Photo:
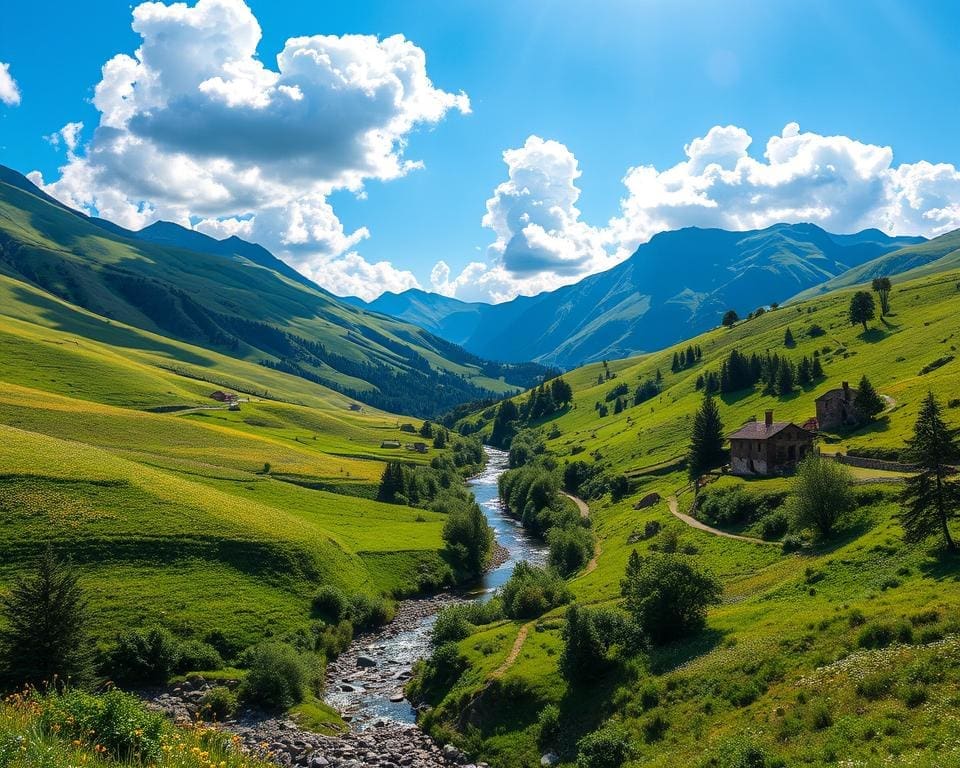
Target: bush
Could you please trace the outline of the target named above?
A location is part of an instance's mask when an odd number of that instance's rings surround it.
[[[239,689],[239,699],[245,702],[258,705],[266,709],[283,710],[303,701],[309,691],[319,689],[322,679],[322,671],[318,657],[306,654],[300,654],[291,646],[280,643],[262,643],[245,654],[249,669]]]
[[[615,645],[619,645],[629,652],[636,651],[641,644],[639,629],[617,611],[605,608],[591,608],[574,604],[567,609],[562,634],[564,644],[560,662],[561,673],[569,680],[592,680],[607,666],[609,650]]]
[[[555,744],[560,735],[560,710],[555,704],[548,704],[541,711],[538,721],[538,743],[542,749]]]
[[[109,655],[109,672],[115,681],[127,685],[158,684],[164,683],[179,668],[180,658],[180,650],[179,643],[169,631],[160,627],[155,627],[148,630],[131,630],[118,635],[116,645]]]
[[[782,553],[787,554],[801,550],[804,545],[803,539],[801,537],[794,535],[786,535],[782,542]]]
[[[338,623],[345,619],[349,619],[351,615],[351,607],[349,598],[337,587],[330,585],[323,585],[314,597],[312,603],[312,611],[314,615],[330,623]]]
[[[746,736],[736,736],[726,740],[720,744],[711,756],[701,764],[705,768],[782,768],[786,764],[781,760],[768,754],[764,748]]]
[[[205,693],[201,701],[200,712],[204,719],[210,721],[222,721],[234,715],[237,710],[237,697],[235,693],[225,686],[216,686]]]
[[[382,597],[374,597],[361,593],[350,598],[350,618],[353,625],[358,631],[367,631],[388,623],[393,619],[394,607],[389,601]]]
[[[699,630],[704,624],[707,606],[720,602],[723,587],[714,576],[681,556],[666,554],[652,555],[642,559],[634,550],[630,556],[624,578],[621,583],[621,592],[625,599],[625,607],[645,634],[655,643],[663,643]]]
[[[891,644],[894,640],[896,636],[896,631],[891,625],[880,623],[872,623],[863,627],[858,636],[857,641],[857,645],[862,648],[871,648],[875,649],[885,647]]]
[[[465,605],[452,605],[441,610],[438,614],[434,624],[431,639],[432,644],[436,646],[458,641],[469,636],[473,628],[468,618],[468,613]]]
[[[92,737],[113,759],[127,761],[133,759],[143,764],[157,760],[161,752],[161,742],[166,722],[161,714],[147,711],[137,697],[116,689],[100,695],[94,695],[76,690],[71,690],[51,699],[48,706],[43,709],[40,720],[45,732],[57,732],[63,738],[87,743]]]
[[[194,671],[213,671],[222,669],[225,664],[220,654],[212,645],[196,640],[190,640],[179,644],[179,657],[177,665],[177,671],[182,673]]]
[[[837,526],[843,522],[855,505],[855,499],[852,487],[852,479],[848,468],[831,460],[811,454],[800,462],[791,486],[792,494],[790,499],[797,529],[813,529],[820,538],[828,538]]]
[[[869,700],[877,700],[889,695],[893,687],[894,681],[894,677],[892,673],[887,671],[880,671],[867,675],[857,682],[856,689],[857,694]]]
[[[409,693],[412,699],[421,699],[439,695],[454,684],[467,667],[467,660],[461,655],[456,643],[449,642],[435,647],[430,657],[424,661],[418,663]]]
[[[764,540],[775,540],[784,536],[789,528],[789,521],[787,515],[781,511],[778,511],[767,514],[761,521],[761,535]]]
[[[567,576],[576,572],[586,565],[592,557],[594,548],[594,539],[592,533],[587,529],[580,525],[568,528],[552,528],[548,533],[548,541],[550,546],[549,557],[549,564],[561,574]]]
[[[551,569],[543,569],[522,561],[515,566],[511,577],[502,588],[501,595],[505,614],[511,618],[533,618],[542,614],[551,609],[570,602],[572,595],[568,586],[557,572]]]
[[[577,768],[618,768],[631,757],[633,750],[626,729],[618,723],[612,722],[587,735],[578,742]]]

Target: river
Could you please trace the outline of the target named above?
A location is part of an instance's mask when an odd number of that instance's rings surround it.
[[[484,470],[467,482],[494,533],[497,541],[510,555],[503,564],[489,571],[463,596],[442,595],[424,600],[409,600],[400,604],[396,617],[391,624],[374,634],[359,637],[328,669],[327,703],[339,710],[359,731],[383,721],[409,724],[415,721],[415,710],[402,696],[402,688],[415,661],[430,654],[430,635],[437,611],[445,605],[466,599],[486,600],[508,580],[515,564],[523,560],[538,564],[546,562],[547,550],[543,542],[533,537],[515,520],[506,514],[498,498],[498,479],[508,467],[508,453],[486,446],[487,463]]]

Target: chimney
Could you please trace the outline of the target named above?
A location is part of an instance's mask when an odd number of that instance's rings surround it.
[[[846,380],[842,382],[842,387],[844,395],[844,399],[849,401],[850,397],[849,384]]]
[[[765,426],[768,427],[772,426],[773,422],[773,410],[766,410],[765,415]]]

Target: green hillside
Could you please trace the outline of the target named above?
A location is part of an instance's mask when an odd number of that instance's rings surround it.
[[[940,236],[930,241],[908,246],[859,265],[817,286],[812,287],[794,297],[793,301],[809,298],[843,288],[869,282],[876,277],[888,277],[897,276],[900,281],[954,270],[960,267],[960,232],[955,231]]]
[[[379,407],[427,416],[468,400],[512,391],[535,382],[544,371],[540,366],[490,364],[417,327],[345,304],[295,273],[263,249],[236,239],[221,241],[169,224],[135,233],[70,210],[54,202],[17,173],[0,166],[0,273],[40,288],[64,300],[115,321],[208,348],[245,361],[259,363],[338,390]]]
[[[565,609],[556,609],[535,620],[501,621],[477,627],[458,647],[468,666],[426,697],[435,709],[423,720],[426,727],[460,740],[476,757],[497,766],[536,765],[544,752],[557,752],[563,764],[574,764],[582,736],[612,722],[633,750],[628,766],[949,765],[957,750],[956,690],[960,677],[960,569],[934,543],[907,545],[897,518],[903,473],[852,468],[857,508],[850,523],[834,539],[793,552],[776,542],[744,541],[695,528],[672,514],[667,500],[678,493],[678,513],[690,510],[691,495],[683,465],[694,414],[703,397],[696,383],[736,349],[747,354],[775,352],[795,362],[818,355],[826,376],[783,397],[762,394],[761,388],[719,395],[719,407],[726,434],[773,408],[776,419],[802,423],[815,414],[814,398],[845,380],[855,385],[865,373],[887,401],[887,410],[874,424],[856,430],[825,434],[819,445],[824,453],[859,451],[894,457],[912,430],[921,399],[931,390],[939,397],[949,424],[960,427],[960,360],[960,273],[952,272],[906,282],[894,281],[890,315],[864,331],[846,320],[851,293],[843,291],[768,312],[728,329],[716,329],[689,341],[703,356],[687,368],[673,373],[672,360],[688,343],[652,355],[589,365],[563,376],[574,389],[573,405],[535,424],[559,473],[572,461],[585,461],[601,480],[627,476],[627,495],[616,501],[596,483],[602,495],[587,499],[598,544],[596,560],[568,583],[578,604],[617,607],[628,557],[633,550],[645,555],[664,548],[718,576],[723,586],[722,602],[709,610],[705,631],[637,655],[620,653],[579,682],[569,683],[559,672]],[[741,480],[725,476],[703,491],[709,499],[733,488],[753,505],[779,503],[790,489],[788,478]],[[496,408],[462,419],[460,429],[489,435]],[[662,393],[633,406],[633,392],[642,381],[655,380],[658,369],[663,377]],[[761,525],[749,519],[719,525],[725,532],[759,538]],[[616,414],[610,394],[625,383],[628,407]],[[633,506],[651,492],[660,498],[642,510]],[[556,708],[543,727],[537,718],[548,703]],[[788,327],[796,346],[784,346]]]
[[[166,625],[182,636],[200,638],[218,629],[235,648],[309,624],[311,598],[322,583],[353,593],[399,595],[449,579],[441,537],[444,514],[372,501],[387,458],[422,464],[442,452],[422,454],[380,447],[384,440],[410,441],[399,428],[405,419],[367,407],[355,412],[348,397],[304,379],[167,338],[79,309],[21,282],[0,275],[0,584],[7,583],[48,544],[80,566],[93,599],[99,640],[130,626]],[[241,394],[238,411],[208,397],[217,388]]]

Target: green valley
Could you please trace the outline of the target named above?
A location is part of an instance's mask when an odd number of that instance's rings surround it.
[[[911,545],[904,540],[899,496],[908,470],[850,467],[854,508],[837,533],[822,541],[800,529],[785,536],[794,484],[790,476],[741,478],[711,471],[694,520],[686,454],[705,385],[732,353],[819,361],[824,375],[781,394],[765,393],[763,384],[715,394],[725,435],[773,410],[775,419],[803,425],[816,414],[814,398],[847,380],[854,387],[865,375],[885,399],[883,413],[865,426],[824,429],[817,442],[820,452],[892,460],[901,456],[928,391],[937,397],[948,425],[960,427],[957,348],[960,343],[960,273],[949,272],[894,282],[889,316],[873,319],[866,331],[848,319],[852,290],[767,310],[659,353],[592,364],[563,375],[574,391],[572,404],[523,422],[528,396],[514,399],[521,420],[505,433],[494,406],[459,420],[460,432],[503,439],[520,428],[525,445],[540,443],[541,455],[524,450],[522,461],[541,468],[542,483],[525,498],[536,507],[565,487],[585,497],[597,543],[596,560],[568,581],[575,605],[597,612],[593,631],[563,605],[527,619],[475,622],[471,634],[456,643],[463,670],[429,693],[424,725],[496,765],[532,765],[540,760],[585,766],[631,764],[724,766],[941,764],[957,749],[956,686],[960,678],[958,565],[935,538]],[[623,615],[621,587],[632,552],[653,563],[660,557],[689,564],[719,579],[723,596],[708,611],[704,630],[639,651],[615,628]],[[574,631],[593,637],[594,659],[586,676],[570,680],[562,671]],[[432,659],[420,675],[436,676]]]

